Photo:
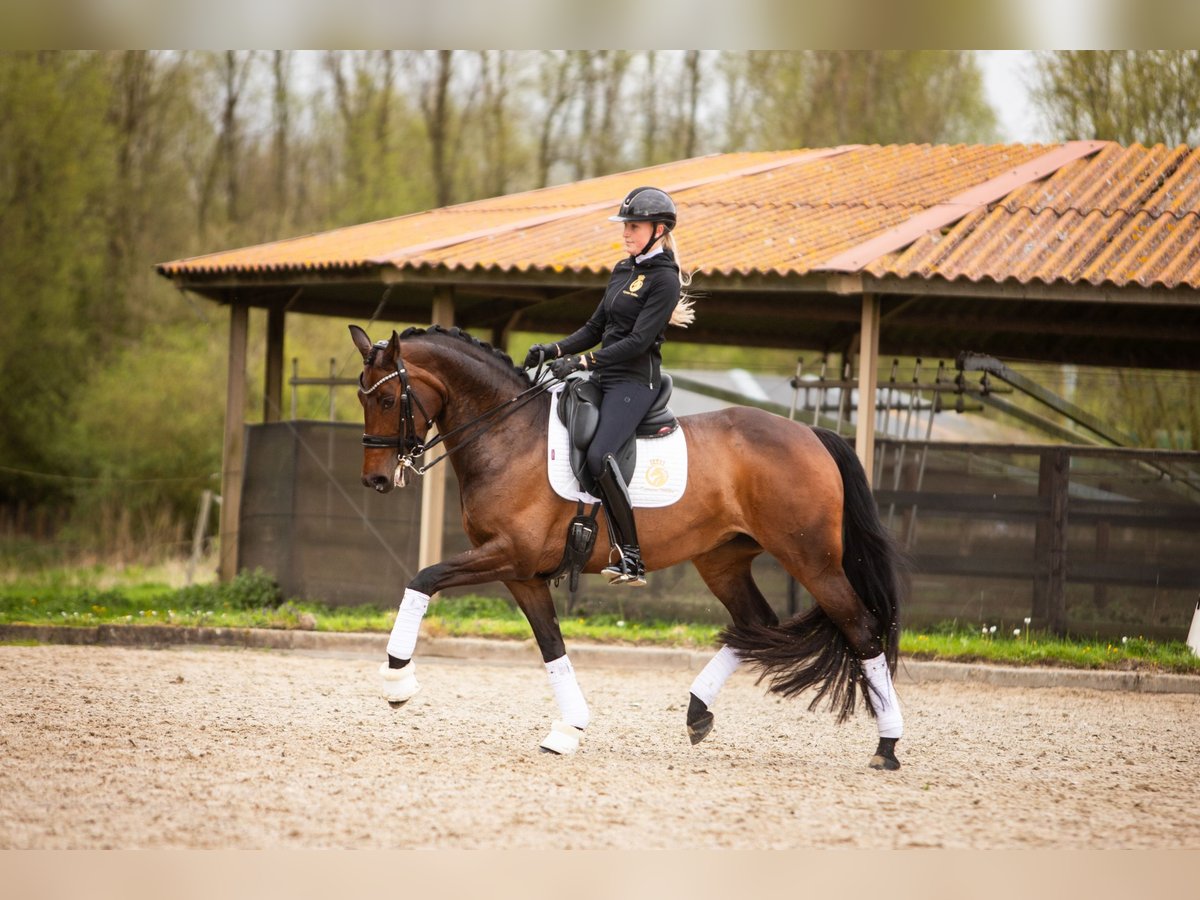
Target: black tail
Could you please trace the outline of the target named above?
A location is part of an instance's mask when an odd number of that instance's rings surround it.
[[[770,679],[770,690],[791,697],[813,686],[817,692],[809,707],[814,710],[826,697],[843,722],[856,708],[858,683],[862,680],[861,667],[842,632],[818,605],[812,609],[777,626],[729,626],[720,637],[745,660],[761,668],[763,677]],[[865,473],[852,447],[845,439],[825,428],[812,429],[838,465],[843,483],[843,569],[851,586],[881,627],[881,639],[890,668],[895,671],[899,634],[899,613],[904,587],[900,574],[902,552],[880,519]],[[868,711],[875,714],[869,692],[862,691]]]

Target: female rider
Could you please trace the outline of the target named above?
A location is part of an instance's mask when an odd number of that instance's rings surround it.
[[[617,534],[618,561],[602,570],[611,583],[642,587],[646,582],[630,497],[614,456],[634,431],[649,408],[660,386],[661,348],[667,324],[687,326],[694,318],[689,297],[680,298],[691,277],[682,277],[671,232],[676,223],[676,207],[667,193],[654,187],[641,187],[629,192],[610,221],[623,222],[623,242],[629,256],[616,264],[603,298],[583,327],[557,343],[532,345],[525,360],[526,369],[537,365],[542,358],[551,358],[550,371],[557,379],[586,369],[603,393],[598,427],[587,454],[587,466],[598,487],[608,520]],[[600,350],[584,352],[599,343]]]

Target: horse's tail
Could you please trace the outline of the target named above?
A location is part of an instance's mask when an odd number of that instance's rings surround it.
[[[843,633],[819,605],[777,626],[733,625],[725,629],[720,638],[745,660],[760,668],[772,691],[791,697],[813,686],[817,692],[809,707],[814,710],[828,695],[830,707],[838,713],[838,722],[845,720],[856,708],[858,683],[862,678],[861,668]],[[890,668],[894,673],[899,639],[899,614],[904,586],[901,576],[901,550],[880,519],[866,475],[851,445],[839,435],[822,427],[812,429],[836,462],[843,481],[843,569],[852,588],[882,628],[881,638]],[[863,691],[864,701],[873,713],[869,692]]]

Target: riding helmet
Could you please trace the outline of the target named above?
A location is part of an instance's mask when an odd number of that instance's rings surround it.
[[[657,188],[647,186],[634,189],[623,199],[617,214],[609,217],[610,221],[624,222],[630,221],[663,222],[668,230],[673,229],[677,221],[675,204],[667,193]]]

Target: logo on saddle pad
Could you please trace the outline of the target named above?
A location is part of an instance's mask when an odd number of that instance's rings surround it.
[[[632,294],[636,294],[644,284],[645,280],[645,276],[640,274],[630,283],[626,293]]]
[[[661,488],[665,486],[670,479],[670,473],[665,461],[661,459],[652,459],[647,461],[647,466],[645,474],[645,481],[650,487],[657,488]]]

